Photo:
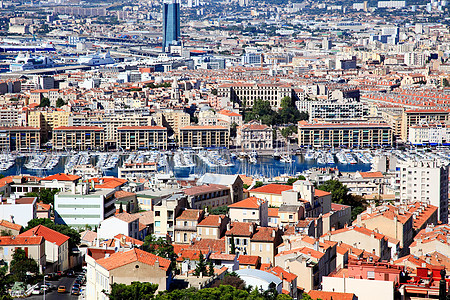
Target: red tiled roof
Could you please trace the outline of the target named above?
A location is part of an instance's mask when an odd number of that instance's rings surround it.
[[[40,245],[44,240],[45,239],[41,236],[4,236],[0,237],[0,246],[17,245]]]
[[[226,218],[226,216],[224,215],[209,215],[203,219],[198,225],[199,226],[212,226],[217,227],[221,225],[224,218]]]
[[[47,181],[57,180],[60,181],[74,181],[80,179],[81,177],[77,175],[73,175],[61,173],[59,173],[57,174],[51,175],[42,179],[42,180]]]
[[[231,225],[231,229],[226,231],[226,235],[229,236],[233,235],[236,236],[242,236],[251,237],[253,233],[254,225],[253,223],[241,222],[232,222]]]
[[[260,256],[243,255],[239,255],[238,260],[238,261],[240,265],[248,265],[257,266],[260,261]]]
[[[101,131],[105,129],[103,127],[95,126],[61,126],[53,129],[53,130],[57,131],[57,130],[76,131],[76,130],[91,131]]]
[[[278,217],[279,215],[278,216],[279,209],[277,208],[268,208],[268,216],[271,217]]]
[[[225,190],[229,190],[229,187],[223,185],[215,184],[204,184],[206,185],[196,186],[192,187],[183,189],[183,192],[187,195],[191,196],[201,194],[212,192]]]
[[[308,292],[308,294],[312,299],[331,300],[352,300],[356,298],[354,294],[352,293],[351,293],[329,292],[325,291],[312,290]]]
[[[271,269],[266,272],[268,272],[273,274],[280,278],[280,279],[285,280],[289,282],[291,282],[297,278],[298,276],[285,270],[279,266],[276,266]]]
[[[136,194],[131,192],[121,190],[116,192],[115,193],[114,195],[116,199],[124,198],[132,196],[136,196]]]
[[[163,258],[139,249],[134,248],[134,249],[124,252],[118,252],[111,255],[110,257],[97,260],[96,262],[107,270],[112,270],[126,265],[138,261],[142,263],[154,266],[156,261],[158,260],[160,268],[166,271],[169,269],[170,264],[170,260]]]
[[[253,209],[257,209],[260,207],[260,203],[265,201],[261,199],[259,199],[255,197],[250,197],[235,203],[228,206],[230,208],[236,208]]]
[[[358,173],[362,176],[360,177],[367,178],[384,178],[383,174],[380,172],[360,172]]]
[[[167,130],[167,128],[166,127],[158,126],[121,126],[123,127],[118,127],[117,130]]]
[[[35,227],[26,231],[19,235],[24,237],[37,236],[44,237],[46,241],[57,244],[59,246],[60,246],[70,238],[70,237],[60,233],[47,227],[42,225],[39,225]]]
[[[201,216],[203,211],[202,210],[192,209],[185,209],[180,216],[175,219],[180,220],[198,220]]]
[[[276,228],[268,227],[258,227],[256,233],[252,236],[251,241],[274,242],[275,238],[277,232],[277,230]]]
[[[10,222],[5,220],[1,220],[0,222],[0,226],[4,226],[3,227],[18,231],[20,231],[22,227],[21,225]]]
[[[281,195],[281,194],[283,191],[292,190],[292,186],[288,185],[274,184],[267,184],[269,185],[262,186],[251,190],[250,193],[257,193],[276,194]]]
[[[142,246],[145,243],[141,241],[131,237],[127,236],[123,234],[119,234],[115,236],[114,235],[114,239],[116,239],[120,241],[122,244],[122,242],[126,243],[130,243],[134,245]]]
[[[315,196],[319,197],[323,197],[329,195],[331,195],[331,193],[326,191],[318,190],[320,189],[315,189]]]
[[[203,126],[193,125],[191,126],[186,126],[179,129],[182,130],[226,130],[228,129],[222,126]]]
[[[216,252],[217,253],[214,253],[210,254],[209,259],[224,260],[232,261],[233,260],[236,258],[236,254],[228,254]]]

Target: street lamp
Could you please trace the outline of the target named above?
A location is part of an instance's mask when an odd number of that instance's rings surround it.
[[[47,287],[45,281],[45,277],[46,279],[47,275],[44,275],[44,279],[43,284],[44,282],[43,296],[43,300],[45,300],[46,291]]]

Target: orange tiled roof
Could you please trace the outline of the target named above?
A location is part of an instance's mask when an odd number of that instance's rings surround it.
[[[240,265],[251,265],[255,266],[260,262],[260,258],[259,256],[243,255],[239,255],[238,260],[238,261]]]
[[[157,260],[159,263],[159,267],[166,271],[169,269],[170,264],[170,260],[163,258],[139,249],[134,248],[134,249],[124,252],[119,252],[112,254],[110,257],[98,259],[100,260],[95,261],[100,265],[109,271],[126,265],[138,261],[142,263],[154,266]]]
[[[279,209],[277,208],[268,208],[268,216],[271,217],[278,217],[279,215],[278,216]]]
[[[250,193],[257,193],[276,194],[281,195],[281,194],[283,191],[292,190],[292,186],[288,185],[274,184],[267,184],[269,185],[262,186],[251,190]]]
[[[227,217],[224,215],[209,215],[203,219],[198,225],[199,226],[212,226],[217,227],[221,225],[222,224],[222,220]]]
[[[0,222],[0,226],[2,226],[13,230],[20,231],[22,227],[21,225],[10,222],[5,220],[1,220]]]
[[[312,290],[308,292],[308,294],[312,299],[333,300],[352,300],[356,298],[354,293],[350,293],[330,292],[324,291]]]
[[[226,231],[226,235],[229,236],[233,235],[236,236],[242,236],[251,237],[253,233],[254,224],[253,223],[241,222],[232,222],[231,225],[231,229]]]
[[[66,174],[62,173],[58,173],[58,174],[51,175],[42,179],[42,180],[47,181],[57,180],[60,181],[74,181],[80,179],[81,177],[77,175]]]
[[[60,233],[47,227],[42,225],[39,225],[35,227],[26,231],[19,235],[19,236],[26,237],[37,236],[45,238],[45,240],[56,244],[60,246],[70,238],[70,237]]]
[[[256,198],[257,197],[250,197],[235,203],[228,206],[230,208],[235,208],[254,209],[258,209],[260,206],[261,201],[262,203],[265,202],[264,200]]]
[[[44,240],[45,239],[41,236],[2,236],[4,237],[0,237],[0,246],[17,245],[40,245]]]
[[[201,216],[203,211],[202,210],[192,209],[185,209],[180,216],[175,219],[180,220],[198,220]]]

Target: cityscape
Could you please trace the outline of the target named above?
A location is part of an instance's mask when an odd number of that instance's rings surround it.
[[[450,299],[450,228],[449,221],[450,131],[450,4],[445,0],[314,1],[306,0],[153,0],[149,1],[45,0],[4,0],[0,2],[0,298],[104,300],[140,299],[173,300],[389,300]]]

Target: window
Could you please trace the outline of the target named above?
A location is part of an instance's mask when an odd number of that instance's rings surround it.
[[[155,221],[155,227],[160,227],[161,226],[160,223],[162,222],[158,221]]]
[[[155,211],[155,216],[158,217],[160,216],[160,211]]]

